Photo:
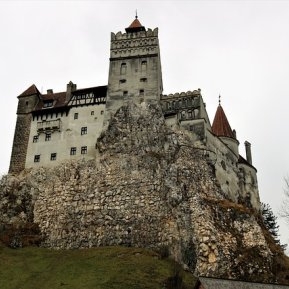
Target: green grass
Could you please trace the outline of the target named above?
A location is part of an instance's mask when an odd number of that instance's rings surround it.
[[[34,247],[28,247],[20,249],[10,249],[0,245],[0,289],[31,289],[35,288],[40,289],[52,289],[57,288],[68,289],[72,288],[79,289],[85,288],[86,289],[111,289],[115,288],[120,289],[151,289],[166,288],[164,285],[167,278],[173,276],[178,266],[170,259],[160,260],[156,253],[144,249],[120,247],[106,247],[78,250],[52,250]],[[193,275],[187,272],[180,272],[187,289],[193,288],[196,280]]]

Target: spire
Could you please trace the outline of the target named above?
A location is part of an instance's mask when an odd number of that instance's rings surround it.
[[[125,29],[127,33],[139,32],[140,31],[145,31],[145,27],[143,26],[142,25],[138,19],[137,11],[136,9],[136,13],[134,21],[131,23],[129,27]]]
[[[219,94],[219,103],[214,119],[212,126],[212,132],[216,135],[222,137],[227,137],[234,138],[235,140],[235,136],[231,128],[227,118],[223,109],[221,105],[221,97]]]

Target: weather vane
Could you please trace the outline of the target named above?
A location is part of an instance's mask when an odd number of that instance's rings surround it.
[[[219,93],[219,105],[221,105],[221,95]]]
[[[136,14],[135,18],[137,19],[138,17],[137,12],[137,8],[136,10]]]

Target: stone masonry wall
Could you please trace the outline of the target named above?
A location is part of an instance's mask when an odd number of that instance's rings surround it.
[[[98,154],[97,161],[82,161],[66,163],[52,169],[44,168],[24,172],[17,177],[7,176],[2,179],[0,185],[0,224],[25,222],[32,219],[39,227],[44,239],[42,245],[51,248],[85,248],[97,246],[119,245],[145,247],[158,249],[167,248],[171,255],[185,267],[199,275],[268,281],[272,281],[274,276],[271,271],[272,256],[253,211],[227,199],[214,175],[214,167],[205,157],[202,149],[193,147],[191,134],[183,129],[174,130],[166,126],[161,110],[158,106],[144,104],[129,104],[120,108],[111,120],[107,130],[102,133],[97,143]]]
[[[30,131],[30,127],[32,116],[31,114],[19,114],[18,113],[16,122],[14,138],[11,157],[10,165],[9,169],[9,173],[16,174],[24,170],[25,166],[26,156],[29,137]]]

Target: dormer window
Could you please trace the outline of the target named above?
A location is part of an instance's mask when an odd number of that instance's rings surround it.
[[[52,107],[53,105],[53,100],[45,100],[43,105],[43,109],[44,108]]]

